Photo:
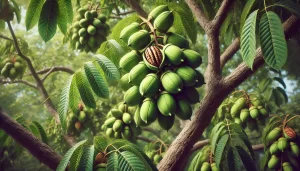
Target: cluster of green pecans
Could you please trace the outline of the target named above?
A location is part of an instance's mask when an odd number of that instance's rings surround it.
[[[135,111],[135,107],[130,107],[126,104],[121,103],[116,109],[111,109],[107,115],[107,118],[101,128],[105,131],[107,136],[111,138],[121,139],[122,138],[126,139],[132,142],[136,142],[136,137],[141,133],[141,129],[137,126],[133,120],[133,115]]]
[[[202,74],[195,69],[202,63],[202,59],[199,53],[190,49],[188,40],[179,34],[168,32],[174,21],[174,17],[172,13],[166,5],[161,5],[152,10],[149,14],[147,19],[142,18],[144,22],[140,23],[135,22],[124,28],[120,35],[120,39],[126,42],[132,50],[121,58],[119,65],[124,74],[120,81],[121,88],[126,92],[124,96],[124,102],[130,106],[138,106],[134,116],[134,120],[138,126],[146,126],[152,124],[157,118],[160,125],[163,129],[168,130],[172,127],[174,123],[175,115],[181,119],[185,120],[190,119],[192,112],[192,104],[199,102],[199,94],[196,88],[204,85],[204,78]],[[142,27],[145,23],[151,29],[151,33]],[[158,39],[163,39],[160,45]],[[162,36],[157,36],[158,33]]]
[[[154,141],[156,142],[152,142],[146,145],[146,146],[144,147],[148,149],[145,149],[145,153],[153,162],[153,163],[157,165],[162,159],[164,157],[166,150],[167,152],[168,147],[167,145],[160,141]]]
[[[10,78],[11,80],[15,80],[17,78],[21,79],[25,71],[26,67],[26,65],[23,60],[19,58],[14,56],[14,57],[5,59],[0,63],[0,67],[1,75],[6,78]]]
[[[69,27],[68,32],[70,36],[70,42],[71,48],[78,50],[87,52],[91,51],[92,52],[96,52],[100,46],[106,39],[110,31],[110,27],[106,22],[107,18],[104,15],[98,14],[99,9],[97,8],[99,7],[93,7],[93,5],[87,5],[83,7],[82,7],[77,10],[78,14],[74,19],[74,20],[73,24]]]
[[[231,117],[233,118],[234,122],[241,125],[242,126],[246,126],[251,130],[257,129],[257,127],[258,123],[262,123],[264,125],[265,120],[268,116],[269,114],[264,105],[262,101],[255,97],[250,99],[248,95],[246,93],[245,96],[241,97],[235,101],[230,110]]]
[[[300,162],[299,153],[300,155],[299,147],[296,140],[297,139],[297,135],[294,129],[291,128],[287,126],[283,127],[285,128],[279,127],[277,127],[271,130],[268,134],[266,138],[267,141],[272,143],[268,149],[271,155],[271,156],[268,162],[268,168],[271,169],[277,169],[281,168],[285,171],[289,171],[298,170],[294,168],[299,168],[299,160]]]

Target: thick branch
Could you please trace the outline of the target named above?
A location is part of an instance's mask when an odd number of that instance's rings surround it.
[[[25,148],[35,157],[41,162],[48,166],[50,168],[54,170],[56,169],[62,157],[51,149],[48,145],[43,143],[30,132],[28,131],[18,123],[2,111],[1,107],[0,109],[0,128],[2,129],[9,135],[13,138],[21,145]]]
[[[221,62],[220,60],[220,64],[221,70],[225,65],[234,55],[239,49],[240,47],[240,42],[239,38],[237,38],[230,44],[232,45],[229,45],[223,53],[220,58]]]
[[[198,1],[192,0],[185,0],[187,5],[189,6],[196,18],[198,22],[205,31],[206,31],[208,26],[209,26],[210,22],[209,21],[206,17],[204,13],[201,9],[201,8],[197,2]]]
[[[21,83],[31,87],[37,89],[36,85],[34,85],[34,84],[24,80],[17,80],[11,81],[13,80],[8,80],[0,79],[0,83],[3,84],[8,84]]]
[[[137,14],[145,18],[147,18],[147,14],[137,1],[133,0],[125,0],[125,1],[130,7],[132,9],[137,12]]]
[[[38,74],[43,74],[48,73],[51,69],[51,73],[60,71],[70,73],[68,74],[73,74],[74,72],[73,70],[67,67],[59,66],[54,66],[56,67],[46,68],[36,72]]]
[[[25,56],[21,51],[19,47],[18,42],[12,27],[9,21],[8,20],[7,24],[13,39],[16,50],[19,56],[24,59],[27,63],[29,69],[32,75],[36,82],[38,90],[40,91],[45,101],[44,102],[48,110],[55,118],[57,123],[59,123],[59,121],[58,114],[50,98],[49,99],[49,95],[44,86],[42,81],[39,77],[35,70],[31,61],[29,57]]]
[[[219,31],[219,30],[222,24],[226,17],[228,12],[230,9],[231,4],[235,1],[233,0],[223,0],[223,1],[217,13],[212,22],[213,27],[215,28],[218,33]]]

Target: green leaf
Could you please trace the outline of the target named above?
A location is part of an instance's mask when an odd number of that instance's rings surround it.
[[[57,22],[58,26],[63,34],[66,34],[67,30],[68,17],[68,13],[67,8],[65,2],[65,0],[57,0],[58,4],[58,13]]]
[[[283,95],[286,93],[282,93],[278,87],[274,88],[272,88],[270,98],[269,96],[269,100],[274,100],[275,104],[280,107],[283,103],[284,104],[287,98]]]
[[[83,153],[81,157],[80,162],[78,169],[79,170],[89,171],[93,171],[93,167],[94,155],[94,145],[90,146],[88,146],[83,148]]]
[[[96,95],[103,98],[107,98],[109,97],[109,93],[108,84],[105,78],[105,76],[103,71],[100,67],[99,69],[91,62],[86,62],[84,65],[84,67],[85,73],[90,84],[93,90]]]
[[[242,32],[242,30],[247,17],[255,2],[255,0],[248,0],[244,7],[244,8],[241,15],[240,22],[240,35]]]
[[[196,43],[197,35],[197,27],[192,13],[190,9],[187,5],[186,3],[182,2],[177,3],[177,2],[175,3],[167,3],[169,9],[173,11],[173,13],[177,13],[180,17],[181,22],[185,30],[185,32],[190,39],[193,43]]]
[[[193,158],[189,166],[188,171],[195,171],[200,170],[203,162],[201,162],[201,158],[203,155],[202,151],[199,151]]]
[[[57,171],[65,171],[66,168],[72,155],[76,149],[85,143],[86,143],[86,140],[82,140],[84,141],[81,141],[76,144],[70,149],[67,152],[63,157],[60,162],[56,170]]]
[[[128,142],[126,145],[120,147],[119,149],[120,149],[131,152],[136,155],[139,159],[141,159],[146,167],[147,170],[151,170],[153,171],[157,170],[156,166],[153,163],[151,159],[149,159],[149,158],[140,148],[135,145],[131,143]]]
[[[33,124],[32,124],[30,125],[29,126],[30,130],[33,135],[38,138],[40,138],[40,135],[37,127]]]
[[[284,90],[280,87],[276,87],[276,90],[281,93],[284,98],[286,104],[288,101],[288,97],[285,91],[286,90]]]
[[[47,0],[44,4],[42,8],[42,9],[39,21],[38,26],[39,33],[42,38],[45,42],[49,41],[55,34],[56,33],[57,25],[58,9],[58,4],[56,0]]]
[[[235,146],[244,165],[246,170],[249,171],[255,171],[257,170],[255,166],[255,164],[252,159],[250,155],[240,146]]]
[[[270,153],[268,149],[267,152],[266,150],[262,158],[259,163],[259,166],[260,170],[263,170],[261,171],[265,170],[266,167],[270,157]]]
[[[4,133],[4,131],[0,129],[0,147],[1,149],[4,145],[9,136],[8,137],[8,133],[7,135],[5,131]]]
[[[67,127],[67,121],[66,123],[68,109],[69,107],[69,102],[70,98],[69,97],[70,93],[71,85],[73,78],[74,75],[72,75],[67,82],[67,83],[63,89],[60,97],[60,101],[59,103],[58,110],[60,122],[62,126],[63,129],[66,129]]]
[[[220,36],[225,36],[228,30],[230,25],[232,25],[233,13],[234,12],[230,11],[229,12],[222,25],[221,24],[220,32]]]
[[[229,149],[227,155],[227,161],[228,167],[230,171],[240,171],[241,169],[241,165],[240,161],[239,154],[236,149],[235,147],[229,147]]]
[[[132,153],[127,151],[124,151],[119,154],[118,163],[120,170],[133,171],[145,171],[146,169],[143,163],[137,156]]]
[[[223,124],[218,130],[214,130],[216,131],[215,135],[214,133],[213,136],[211,140],[211,143],[212,153],[215,154],[215,150],[217,145],[217,143],[220,138],[220,134],[225,128],[225,127]]]
[[[106,57],[104,55],[98,54],[99,55],[95,55],[97,61],[101,68],[102,68],[108,79],[113,80],[119,80],[120,78],[120,73],[118,69],[114,64],[113,62],[112,62]]]
[[[266,63],[271,67],[278,70],[284,65],[287,59],[287,46],[283,29],[280,19],[276,13],[269,11],[263,15],[260,21],[260,32],[259,30],[261,46],[263,55]]]
[[[253,69],[253,64],[256,53],[256,37],[255,33],[256,25],[256,20],[258,12],[258,10],[256,10],[250,14],[245,23],[241,34],[241,50],[243,59],[246,64],[252,69]]]
[[[39,19],[43,5],[45,1],[46,0],[30,0],[30,2],[27,10],[26,13],[25,21],[26,29],[29,30],[34,27],[37,23]]]
[[[83,152],[84,146],[82,145],[80,146],[76,149],[72,155],[72,157],[70,159],[68,170],[71,171],[77,171],[80,163],[81,158],[83,154]]]
[[[76,82],[76,78],[73,74],[71,77],[73,77],[70,79],[72,79],[69,92],[69,105],[73,112],[74,113],[76,113],[79,109],[78,110],[78,105],[81,99],[80,98],[80,94],[77,87]]]
[[[300,7],[299,3],[295,3],[294,1],[290,0],[281,0],[279,1],[274,3],[274,6],[280,6],[287,9],[288,10],[292,13],[298,18],[300,18]]]
[[[107,162],[107,166],[106,170],[109,171],[120,171],[118,161],[119,156],[117,152],[112,152],[114,153],[110,154]]]
[[[214,6],[211,1],[212,0],[200,0],[201,5],[204,11],[206,17],[207,15],[208,19],[213,19],[213,18],[215,14]]]
[[[232,131],[241,139],[248,149],[252,157],[253,159],[254,157],[254,153],[252,147],[252,146],[249,139],[247,135],[243,129],[240,125],[235,123],[231,123],[230,126],[229,126]]]
[[[98,54],[102,54],[108,58],[117,66],[119,65],[119,62],[121,58],[125,53],[125,52],[121,45],[115,40],[112,39],[102,43],[99,50],[98,51],[97,50]]]
[[[223,153],[228,141],[229,137],[228,133],[227,135],[226,133],[225,135],[223,135],[216,146],[216,150],[214,154],[215,158],[215,160],[217,167],[220,167],[220,162],[221,164],[222,157],[224,153]]]
[[[92,89],[91,91],[90,86],[87,78],[82,70],[80,70],[75,73],[76,81],[76,85],[80,94],[80,96],[82,100],[85,105],[91,108],[95,108],[96,107],[96,103],[94,98],[93,96]]]
[[[13,8],[16,15],[17,21],[19,24],[21,21],[21,13],[20,8],[15,0],[11,0],[11,1],[13,4],[14,8]]]
[[[72,23],[73,17],[73,12],[72,1],[70,0],[58,0],[62,2],[58,2],[62,4],[63,4],[64,7],[66,11],[66,22],[68,23]]]
[[[105,150],[108,145],[108,141],[106,137],[104,136],[95,136],[94,139],[94,143],[93,143],[95,147],[95,152],[97,153],[105,151]]]
[[[48,138],[46,133],[44,129],[38,122],[34,121],[33,122],[33,123],[36,127],[37,128],[42,141],[46,144],[48,144]]]
[[[275,77],[272,79],[280,83],[284,88],[285,89],[286,89],[286,85],[284,81],[280,78],[279,77]]]
[[[6,29],[5,28],[5,21],[4,20],[0,20],[0,30]]]
[[[270,84],[271,86],[272,80],[271,78],[268,78],[264,79],[264,80],[260,82],[259,87],[259,89],[262,91],[260,92],[265,92],[265,91],[268,87]]]

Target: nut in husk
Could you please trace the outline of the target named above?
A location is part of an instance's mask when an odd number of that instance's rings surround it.
[[[128,46],[135,50],[141,50],[143,49],[150,43],[151,39],[150,33],[146,30],[141,30],[137,32],[136,32],[129,37],[128,42]]]
[[[177,102],[177,107],[175,113],[177,117],[183,120],[187,120],[191,118],[192,114],[192,107],[187,100],[183,99],[178,99]]]
[[[140,104],[142,101],[142,97],[140,93],[139,94],[139,90],[138,86],[134,86],[132,87],[126,91],[126,93],[124,95],[124,100],[126,103],[127,104],[130,106],[134,106]]]
[[[184,63],[187,65],[193,68],[195,68],[199,67],[202,63],[202,58],[199,53],[190,49],[185,49],[184,51],[183,49]]]
[[[271,131],[269,132],[266,138],[268,141],[273,142],[278,139],[281,135],[281,130],[282,132],[281,128],[277,127],[275,128]]]
[[[164,12],[163,12],[156,17],[154,21],[154,28],[158,30],[160,32],[164,33],[168,31],[169,29],[173,24],[174,20],[174,16],[172,12],[173,11],[166,11]]]
[[[148,67],[150,69],[155,71],[159,69],[163,65],[165,56],[164,55],[161,51],[157,46],[151,46],[147,48],[146,48],[143,54],[143,57],[144,61]]]
[[[168,44],[163,47],[163,52],[165,55],[168,61],[168,63],[172,64],[173,65],[177,65],[181,64],[184,60],[183,59],[183,55],[182,50],[178,47],[174,45],[170,44]]]
[[[121,69],[125,72],[127,73],[130,72],[131,69],[135,66],[141,61],[141,57],[139,52],[134,50],[132,50],[132,51],[124,55],[120,60],[119,65],[120,69]]]
[[[135,85],[139,85],[141,82],[146,76],[150,71],[144,62],[140,62],[130,70],[129,75],[129,82]]]
[[[277,146],[279,150],[283,152],[284,150],[288,148],[289,144],[288,145],[288,140],[286,138],[282,137],[278,139],[278,143]]]
[[[199,93],[196,88],[192,87],[184,87],[182,91],[179,95],[179,96],[183,96],[190,104],[195,104],[199,102]]]
[[[159,90],[160,85],[160,81],[157,75],[153,73],[151,73],[147,75],[142,81],[139,87],[140,94],[143,96],[148,97],[152,97],[156,96]]]
[[[140,116],[143,121],[148,124],[148,123],[152,123],[157,119],[158,111],[157,105],[154,99],[150,98],[146,98],[143,102],[140,108]]]
[[[250,114],[250,115],[253,119],[257,119],[258,118],[260,113],[259,112],[259,111],[256,106],[252,106],[249,108]]]
[[[196,84],[197,81],[198,83],[198,77],[196,72],[195,71],[195,70],[188,66],[182,66],[176,69],[176,73],[179,75],[183,82],[183,85],[187,87],[188,87],[192,86]]]
[[[157,99],[157,105],[159,110],[161,114],[165,116],[169,116],[174,115],[174,114],[176,110],[176,102],[173,96],[167,92],[165,91],[163,92],[161,92]]]
[[[278,165],[280,160],[279,159],[276,155],[272,155],[272,156],[268,163],[268,167],[269,169],[273,169],[277,167]]]
[[[175,119],[175,115],[167,116],[160,114],[158,114],[158,122],[161,128],[165,129],[163,130],[167,130],[167,131],[171,129],[174,124]]]
[[[161,80],[163,88],[167,91],[167,92],[175,94],[181,91],[183,87],[183,83],[180,77],[175,73],[171,71],[168,71],[164,72],[161,76]]]
[[[164,37],[163,43],[166,44],[172,44],[179,47],[179,48],[183,48],[185,49],[189,48],[189,43],[187,39],[180,35],[172,32],[168,32]]]
[[[133,23],[129,25],[122,30],[120,34],[120,40],[121,38],[124,42],[128,42],[129,37],[133,34],[137,32],[142,29],[139,23],[135,22],[133,22]]]
[[[294,129],[291,128],[286,126],[283,130],[285,138],[289,139],[287,140],[292,140],[296,138],[297,135]]]
[[[148,20],[151,20],[157,18],[157,16],[159,16],[162,12],[169,11],[168,6],[166,5],[160,5],[156,7],[148,14]]]
[[[124,74],[121,78],[119,83],[121,88],[123,91],[127,91],[132,85],[133,84],[129,83],[129,73],[125,73],[127,74]]]
[[[250,116],[250,114],[249,109],[245,108],[241,110],[240,114],[240,118],[242,122],[245,122]]]

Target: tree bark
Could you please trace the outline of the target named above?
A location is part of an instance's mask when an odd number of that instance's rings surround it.
[[[208,86],[208,90],[207,94],[204,98],[200,107],[196,112],[192,118],[191,122],[182,130],[170,147],[163,159],[158,165],[158,169],[162,171],[166,171],[177,170],[180,166],[181,161],[184,161],[190,150],[192,149],[193,145],[202,134],[204,130],[208,125],[212,118],[217,108],[221,103],[229,94],[233,90],[240,84],[248,78],[264,64],[264,62],[261,51],[262,50],[258,49],[255,58],[253,70],[249,68],[243,63],[236,68],[230,75],[220,81],[220,83],[213,84]],[[297,19],[295,16],[291,16],[284,24],[284,28],[287,40],[291,35],[291,34],[297,25]]]
[[[2,129],[9,135],[25,148],[35,157],[41,162],[48,166],[50,168],[54,170],[56,169],[62,157],[51,149],[48,145],[42,142],[18,123],[6,114],[0,107],[0,128]]]

